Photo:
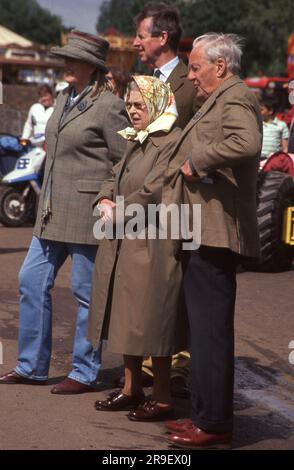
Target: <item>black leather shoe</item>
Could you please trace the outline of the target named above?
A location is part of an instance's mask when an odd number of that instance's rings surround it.
[[[0,377],[0,384],[17,384],[38,385],[42,385],[46,384],[46,380],[38,380],[26,378],[18,374],[13,370],[1,376]]]
[[[121,390],[117,390],[109,395],[108,399],[101,401],[99,400],[95,402],[94,406],[96,410],[101,411],[118,411],[134,409],[135,408],[145,401],[145,397],[143,393],[135,396],[131,396],[123,394]]]
[[[151,401],[147,400],[147,401],[136,409],[129,412],[128,418],[133,421],[162,421],[170,419],[174,416],[174,409],[172,405],[163,406],[159,406],[156,401]]]

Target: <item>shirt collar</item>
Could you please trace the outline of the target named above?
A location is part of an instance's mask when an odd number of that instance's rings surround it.
[[[179,62],[179,57],[177,56],[170,61],[165,64],[161,67],[159,69],[161,73],[160,79],[165,82],[167,80],[174,69],[178,64]]]
[[[90,90],[92,86],[93,85],[89,85],[85,87],[80,94],[77,95],[74,87],[73,87],[69,96],[70,102],[72,104],[74,104],[78,102],[80,98],[86,95]]]
[[[268,122],[264,121],[263,122],[266,126],[271,125],[275,125],[275,126],[279,125],[279,121],[277,117],[276,116],[273,120]]]

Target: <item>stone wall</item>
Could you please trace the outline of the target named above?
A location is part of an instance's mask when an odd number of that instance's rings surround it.
[[[0,107],[0,134],[6,134],[21,135],[23,127],[30,106],[38,100],[37,85],[3,85],[3,103]]]

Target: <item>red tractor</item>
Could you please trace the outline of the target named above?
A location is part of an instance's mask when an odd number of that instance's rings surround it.
[[[294,155],[283,153],[276,153],[269,157],[266,163],[260,171],[258,176],[257,193],[257,213],[260,243],[260,256],[259,260],[246,262],[246,269],[251,270],[265,272],[280,272],[290,269],[294,258]]]
[[[271,155],[260,168],[257,187],[257,213],[259,229],[261,255],[259,260],[244,262],[244,267],[249,270],[268,272],[277,272],[290,269],[294,256],[294,156],[282,152]],[[261,98],[268,96],[275,97],[279,104],[277,117],[290,125],[294,108],[290,105],[287,85],[290,80],[290,77],[255,77],[245,79],[246,84]]]
[[[278,103],[278,109],[277,118],[283,120],[289,127],[294,114],[294,107],[290,104],[289,100],[288,91],[288,84],[291,79],[289,76],[285,77],[275,77],[260,76],[256,77],[249,77],[245,79],[245,82],[259,98],[263,98],[267,96],[274,97]]]

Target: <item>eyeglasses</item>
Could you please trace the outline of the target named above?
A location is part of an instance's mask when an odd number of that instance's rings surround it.
[[[126,102],[126,107],[129,112],[133,106],[136,111],[145,111],[147,108],[146,104],[143,102]]]

